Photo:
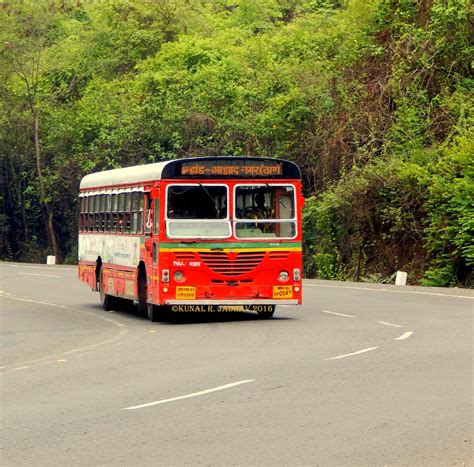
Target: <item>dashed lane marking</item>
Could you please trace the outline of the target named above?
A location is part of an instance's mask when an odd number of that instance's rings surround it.
[[[413,333],[413,331],[408,331],[406,332],[400,336],[394,339],[395,340],[402,340],[406,339],[412,335]]]
[[[255,381],[256,380],[250,379],[252,380],[244,380],[209,389],[189,394],[181,396],[156,401],[148,403],[130,407],[124,408],[121,410],[133,410],[170,402],[183,399],[194,397],[226,389],[239,385]]]
[[[337,288],[357,290],[371,291],[378,292],[401,293],[415,294],[436,296],[445,297],[450,297],[474,300],[474,296],[461,295],[440,293],[419,291],[407,290],[395,290],[383,288],[377,288],[361,287],[338,285],[312,284],[303,283],[304,287],[316,287]]]
[[[363,349],[352,353],[341,355],[338,356],[325,359],[326,360],[336,360],[346,358],[352,356],[357,355],[368,352],[379,348],[377,347],[371,347],[369,348]]]
[[[59,278],[63,276],[55,275],[44,274],[34,273],[30,273],[18,272],[17,274],[21,275],[36,276],[46,277]]]
[[[31,367],[27,365],[26,366],[22,366],[14,369],[14,371],[17,371],[27,369]]]
[[[390,326],[400,328],[404,327],[402,325],[394,324],[389,322],[383,321],[378,321],[378,323],[386,326]]]
[[[338,316],[350,318],[354,318],[357,316],[351,315],[340,313],[334,312],[326,310],[321,310],[322,313],[324,313]]]
[[[52,270],[58,265],[40,266],[19,265],[6,264],[2,265],[5,266],[14,268],[18,268],[39,269],[43,269]],[[61,267],[57,269],[59,269],[62,271],[66,270],[69,271],[76,271],[76,268],[71,268]]]

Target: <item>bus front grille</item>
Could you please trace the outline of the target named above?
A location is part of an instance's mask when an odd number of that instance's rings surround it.
[[[272,251],[271,253],[270,251],[268,257],[271,259],[284,260],[288,258],[290,253],[289,251]]]
[[[199,255],[204,264],[210,269],[215,272],[225,276],[239,276],[253,271],[262,261],[265,255],[265,252],[251,252],[227,253],[223,251],[214,252],[199,252]]]
[[[174,252],[174,258],[177,260],[193,260],[195,259],[195,255],[194,252]]]

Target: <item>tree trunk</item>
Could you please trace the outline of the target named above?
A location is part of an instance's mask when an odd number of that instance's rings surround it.
[[[34,138],[36,162],[41,200],[44,206],[46,214],[46,228],[51,249],[54,256],[59,260],[59,251],[54,223],[53,214],[50,204],[46,199],[46,191],[42,174],[41,151],[39,137],[39,110],[35,108],[34,115]]]
[[[353,279],[354,282],[359,282],[360,278],[361,259],[362,255],[362,247],[361,240],[358,247],[357,265],[356,268],[354,272]]]

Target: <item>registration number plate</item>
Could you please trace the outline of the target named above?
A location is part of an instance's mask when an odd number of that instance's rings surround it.
[[[196,296],[195,287],[182,287],[182,286],[176,288],[176,299],[190,300],[194,300]]]
[[[292,298],[293,296],[293,286],[273,286],[273,298],[279,299]]]

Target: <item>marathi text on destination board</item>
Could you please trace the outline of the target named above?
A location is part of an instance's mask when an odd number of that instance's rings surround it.
[[[191,163],[181,165],[181,175],[225,176],[278,176],[282,174],[282,164],[276,163],[278,164],[256,165],[211,165],[196,163]]]

